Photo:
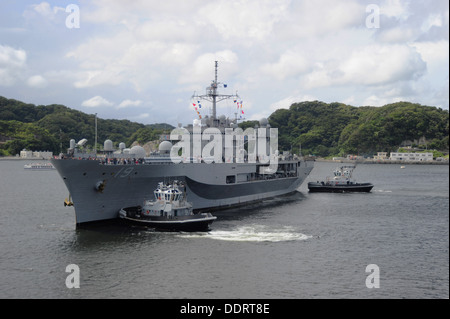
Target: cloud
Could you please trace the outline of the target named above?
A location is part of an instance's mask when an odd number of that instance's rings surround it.
[[[142,113],[140,114],[132,116],[128,115],[127,114],[126,118],[131,121],[138,122],[142,122],[146,120],[151,118],[150,114],[148,113]]]
[[[176,123],[196,115],[188,106],[193,92],[203,94],[214,78],[214,61],[219,61],[218,80],[229,85],[227,89],[221,88],[221,94],[238,93],[244,101],[246,118],[268,116],[276,108],[288,107],[291,103],[313,98],[326,102],[350,102],[354,104],[391,102],[401,98],[420,103],[448,107],[448,95],[443,84],[448,83],[448,47],[449,3],[444,0],[380,0],[381,25],[380,29],[367,29],[366,24],[368,0],[294,0],[232,0],[148,1],[96,0],[80,2],[81,28],[68,30],[65,25],[66,13],[58,2],[47,0],[25,0],[8,4],[0,13],[1,28],[0,57],[0,94],[20,99],[24,96],[33,103],[63,103],[67,105],[77,105],[81,108],[107,106],[108,117],[115,118],[138,115],[143,105],[166,105],[140,120],[148,122],[172,121]],[[225,101],[217,106],[228,116],[233,117],[232,108]],[[102,97],[113,96],[118,100],[107,100]]]
[[[41,15],[47,18],[54,18],[57,13],[60,12],[65,12],[65,8],[61,7],[54,6],[52,9],[51,5],[47,2],[42,2],[39,4],[31,5],[30,7],[36,12]]]
[[[420,54],[423,60],[429,65],[431,65],[436,68],[442,67],[443,64],[448,63],[449,55],[449,40],[440,40],[442,41],[428,42],[417,42],[412,45]]]
[[[56,6],[52,6],[47,2],[43,2],[36,4],[28,5],[26,9],[22,14],[26,21],[33,24],[38,26],[41,25],[50,25],[53,23],[59,23],[65,19],[65,8]]]
[[[27,83],[28,86],[34,88],[43,88],[47,87],[48,83],[46,79],[40,75],[36,75],[28,78]]]
[[[336,34],[344,30],[365,25],[366,14],[366,6],[354,0],[341,1],[329,0],[320,0],[318,1],[292,1],[288,10],[288,15],[276,26],[277,36],[281,37],[284,41],[292,41],[298,39],[311,38],[323,36],[331,34]]]
[[[283,80],[289,77],[296,76],[301,74],[307,71],[310,67],[309,61],[305,58],[301,52],[296,52],[289,50],[282,54],[279,59],[277,63],[267,64],[263,65],[262,70],[263,72],[268,74],[278,80]]]
[[[100,96],[96,96],[88,100],[83,101],[81,105],[82,106],[86,107],[90,107],[95,108],[93,107],[112,106],[113,104],[113,103]]]
[[[400,27],[390,28],[382,28],[382,30],[379,34],[378,36],[380,41],[390,43],[403,43],[414,40],[417,36],[418,35],[417,31],[412,28],[407,27],[403,26],[398,26]]]
[[[20,49],[15,49],[9,46],[5,46],[0,44],[0,86],[13,86],[16,82],[22,78],[22,74],[25,69],[27,60],[27,54],[24,50]]]
[[[383,84],[406,80],[413,80],[423,75],[426,69],[426,65],[416,50],[404,45],[383,46],[375,45],[354,52],[349,59],[342,64],[341,69],[344,75],[343,82],[355,84],[360,83],[370,85]]]
[[[293,103],[297,103],[305,101],[313,101],[318,100],[315,96],[309,95],[293,95],[276,102],[271,105],[270,108],[271,112],[273,112],[277,110],[278,109],[289,109],[289,108]]]
[[[385,1],[381,3],[380,8],[381,14],[390,17],[395,17],[399,19],[405,20],[409,17],[410,13],[409,7],[410,3],[410,0],[406,1],[402,0],[385,0]]]
[[[213,68],[215,61],[220,61],[221,74],[221,78],[224,79],[228,78],[235,74],[238,70],[238,55],[230,49],[221,51],[205,53],[198,56],[191,64],[184,67],[180,77],[178,78],[178,82],[182,84],[193,84],[198,85],[207,83],[214,78]]]
[[[72,84],[77,88],[86,88],[104,85],[110,85],[117,86],[125,84],[132,84],[137,93],[153,83],[180,73],[179,69],[186,65],[190,65],[192,60],[197,54],[197,45],[180,42],[171,42],[169,38],[166,41],[140,38],[139,34],[126,30],[120,33],[109,36],[93,37],[73,50],[67,53],[66,57],[79,63],[79,67],[75,74],[75,80]]]
[[[272,32],[274,25],[286,17],[289,1],[285,0],[239,0],[235,1],[219,0],[210,3],[199,10],[199,15],[201,19],[206,21],[215,28],[222,38],[240,40],[238,39],[255,40],[263,40]]]
[[[133,101],[128,99],[123,101],[118,105],[118,109],[122,108],[126,108],[132,106],[139,106],[143,103],[142,102],[141,100],[137,100]]]
[[[342,61],[330,60],[323,63],[317,63],[313,72],[306,77],[305,85],[310,88],[335,85],[382,85],[394,83],[400,81],[416,80],[425,74],[427,67],[426,63],[422,60],[421,56],[415,49],[405,45],[381,45],[380,44],[367,46],[355,51],[348,57]]]

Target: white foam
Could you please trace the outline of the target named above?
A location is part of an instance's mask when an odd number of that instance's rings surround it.
[[[227,231],[215,230],[204,234],[196,233],[179,235],[184,238],[208,238],[216,240],[243,242],[278,242],[293,241],[306,240],[312,238],[312,236],[307,235],[297,232],[291,227],[285,227],[273,229],[266,226],[256,225],[250,226],[242,226],[235,229]]]

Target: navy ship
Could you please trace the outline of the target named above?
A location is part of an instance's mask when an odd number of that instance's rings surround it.
[[[206,94],[192,96],[196,100],[204,100],[212,103],[212,115],[194,120],[192,124],[184,128],[180,126],[171,133],[170,140],[160,143],[158,152],[147,157],[141,147],[134,147],[126,151],[123,144],[119,146],[120,150],[114,152],[111,141],[105,141],[104,154],[87,154],[79,150],[85,139],[76,144],[72,139],[68,152],[51,161],[66,185],[75,211],[77,226],[99,221],[119,218],[118,212],[121,208],[133,206],[144,201],[157,187],[159,182],[182,181],[186,188],[186,193],[193,205],[194,212],[199,213],[237,206],[295,192],[311,172],[315,163],[286,152],[278,153],[277,130],[270,127],[267,119],[260,119],[259,126],[243,131],[238,128],[238,120],[216,115],[216,104],[222,100],[240,98],[236,95],[220,95],[218,88],[226,86],[217,80],[218,62],[215,66],[215,78],[206,90]]]

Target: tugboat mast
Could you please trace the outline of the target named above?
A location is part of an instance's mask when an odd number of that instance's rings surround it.
[[[212,118],[215,122],[217,119],[217,103],[224,100],[233,98],[240,99],[237,93],[233,95],[224,95],[218,93],[218,88],[221,84],[225,89],[228,85],[218,82],[218,61],[215,61],[215,78],[212,82],[210,86],[206,88],[206,95],[196,95],[194,92],[193,99],[200,99],[208,101],[212,103]]]

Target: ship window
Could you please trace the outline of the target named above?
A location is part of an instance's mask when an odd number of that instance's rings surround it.
[[[226,179],[226,183],[229,184],[235,183],[236,179],[236,176],[234,175],[229,175],[231,176],[227,176]]]

